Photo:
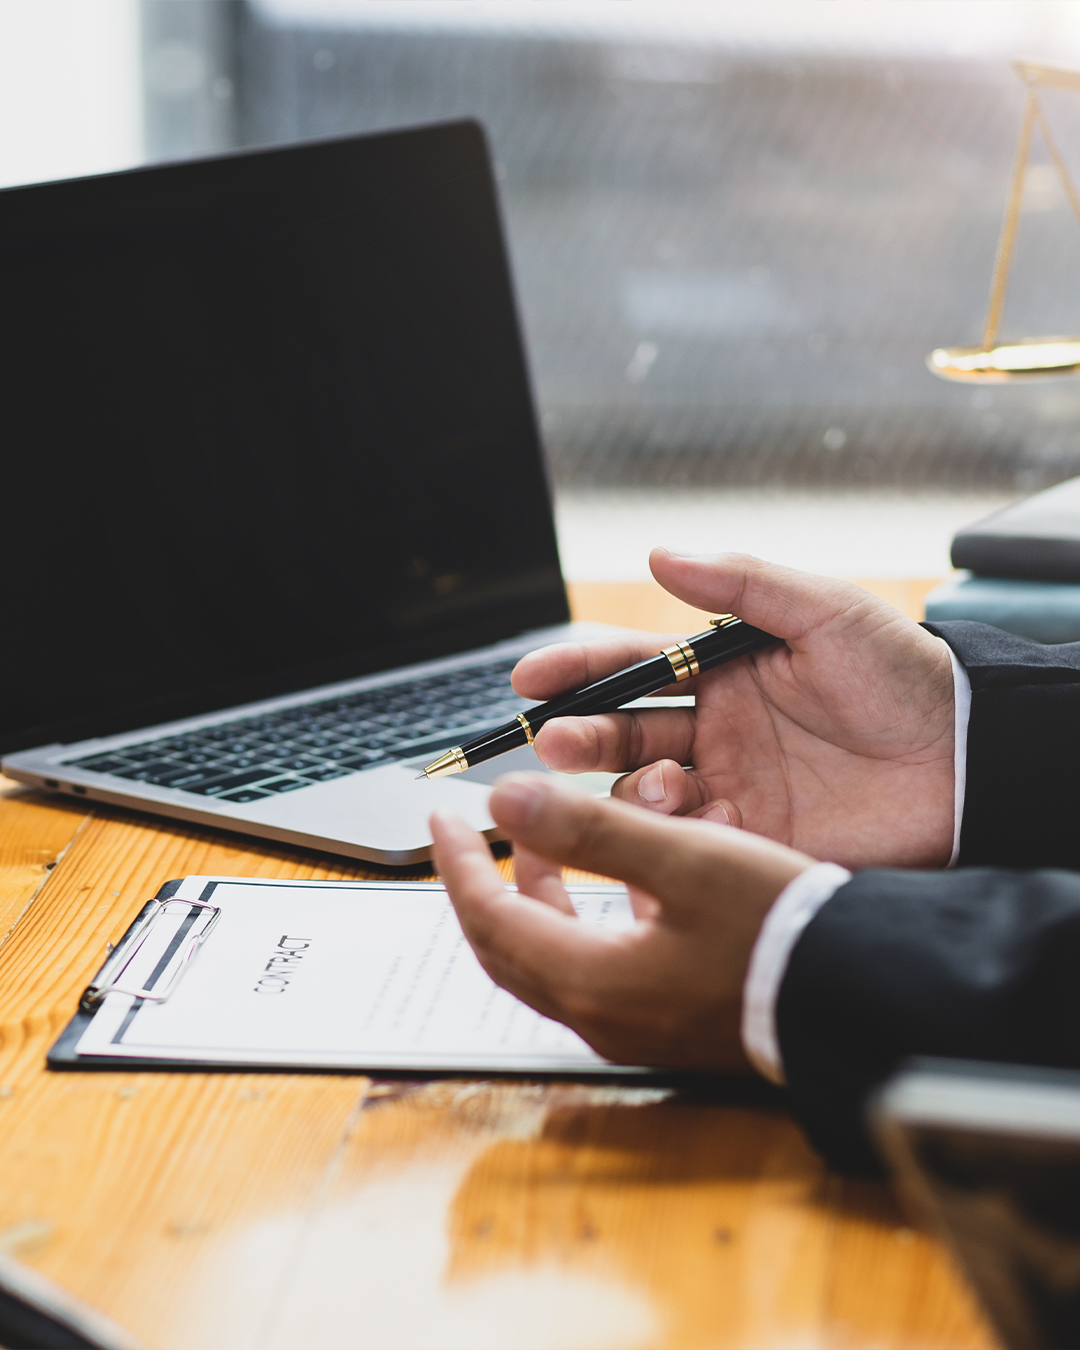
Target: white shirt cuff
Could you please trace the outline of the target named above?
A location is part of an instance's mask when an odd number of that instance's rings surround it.
[[[950,647],[949,652],[952,667],[954,690],[954,829],[952,853],[947,867],[955,867],[959,854],[961,825],[965,801],[966,781],[967,740],[971,701],[971,684],[966,670]]]
[[[821,908],[853,874],[834,863],[819,863],[805,870],[785,887],[769,910],[753,948],[743,992],[741,1036],[745,1053],[758,1072],[776,1084],[785,1082],[776,1025],[776,1002],[793,948],[807,925]]]
[[[744,1049],[753,1066],[764,1076],[779,1085],[785,1081],[776,1026],[776,1003],[794,945],[810,921],[852,874],[834,863],[820,863],[804,871],[781,892],[765,919],[752,952],[743,993],[741,1035]],[[954,827],[952,851],[948,866],[953,867],[957,862],[966,788],[967,733],[970,716],[971,686],[966,670],[949,647],[954,689]]]

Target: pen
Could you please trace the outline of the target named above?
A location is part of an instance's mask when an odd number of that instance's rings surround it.
[[[425,768],[418,778],[433,778],[461,772],[511,750],[533,743],[536,732],[550,719],[563,716],[584,716],[609,712],[646,695],[748,653],[782,641],[728,613],[712,620],[710,630],[679,642],[652,657],[573,692],[568,692],[517,715],[515,719],[447,752]]]

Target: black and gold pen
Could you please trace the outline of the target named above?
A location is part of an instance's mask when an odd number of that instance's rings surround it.
[[[431,778],[458,773],[509,751],[533,743],[535,735],[546,721],[563,716],[583,716],[610,712],[630,702],[746,654],[780,642],[778,638],[748,624],[730,614],[712,620],[710,630],[677,643],[654,656],[582,688],[557,697],[517,715],[515,719],[443,754],[418,777]]]

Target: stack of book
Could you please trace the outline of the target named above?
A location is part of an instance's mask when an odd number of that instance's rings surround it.
[[[1008,507],[959,532],[953,540],[951,555],[953,566],[965,570],[933,590],[926,598],[926,620],[967,619],[987,623],[1016,634],[1047,643],[1080,641],[1080,478],[1074,478]]]

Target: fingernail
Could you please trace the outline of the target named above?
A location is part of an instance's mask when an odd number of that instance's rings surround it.
[[[497,813],[499,823],[509,826],[522,826],[527,824],[535,813],[546,790],[543,780],[534,775],[514,774],[498,780],[493,791],[491,802],[492,811]]]
[[[702,819],[726,826],[731,826],[731,819],[726,808],[720,802],[713,805],[703,814]]]
[[[642,799],[651,803],[657,803],[664,800],[666,791],[661,765],[655,765],[646,772],[639,782],[638,792]]]

